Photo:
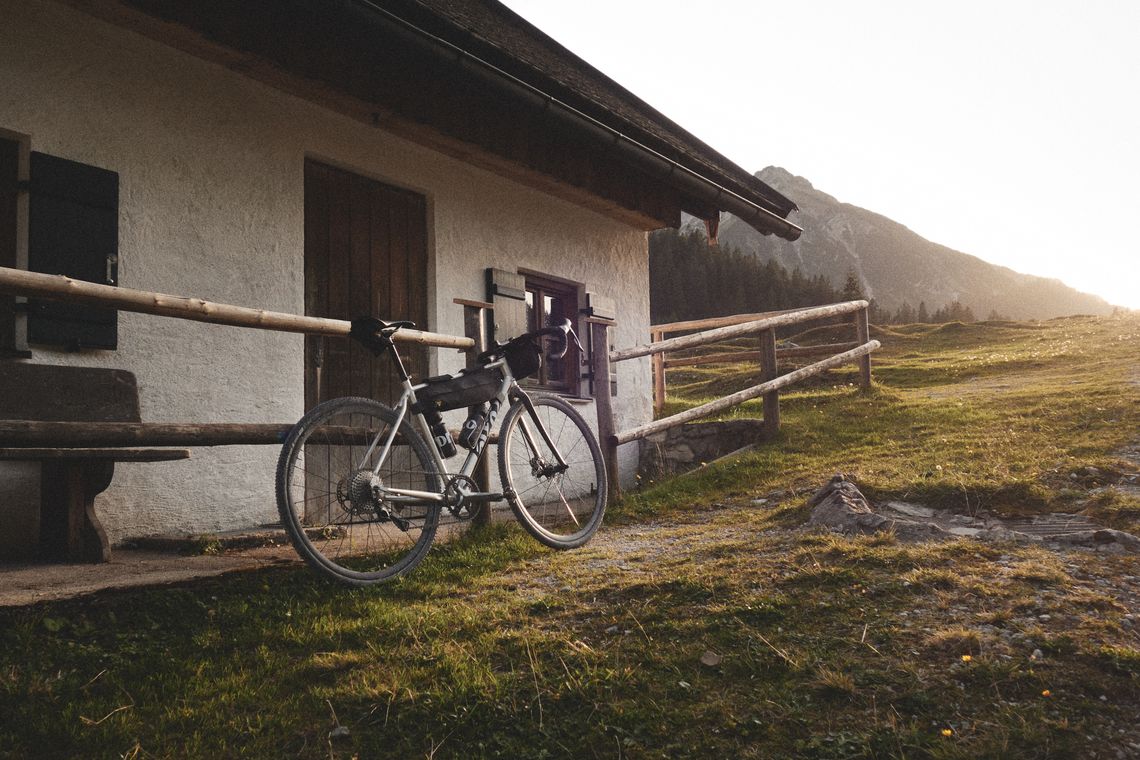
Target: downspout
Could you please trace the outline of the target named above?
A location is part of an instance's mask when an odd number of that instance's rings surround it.
[[[368,12],[368,20],[381,23],[388,31],[413,44],[431,55],[448,61],[496,89],[505,90],[517,98],[529,102],[533,108],[590,135],[657,180],[677,188],[698,200],[734,214],[763,234],[774,234],[786,240],[797,240],[803,229],[769,210],[594,118],[583,112],[454,44],[418,27],[368,0],[338,0],[337,4],[354,13]]]

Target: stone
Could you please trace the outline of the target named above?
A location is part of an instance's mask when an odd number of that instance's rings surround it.
[[[707,667],[715,667],[721,663],[723,659],[722,656],[710,650],[704,652],[700,659],[701,664]]]
[[[844,532],[869,533],[885,530],[892,524],[891,520],[873,512],[865,498],[854,484],[838,473],[808,501],[808,505],[811,509],[809,525],[826,527]]]
[[[885,504],[885,507],[899,513],[913,517],[922,518],[929,518],[934,517],[935,513],[934,509],[911,503],[900,501],[890,501]]]
[[[338,725],[329,732],[329,739],[334,741],[348,739],[351,735],[350,729],[347,727],[342,725]]]
[[[1113,529],[1100,528],[1100,529],[1079,531],[1054,537],[1052,540],[1062,544],[1108,549],[1112,553],[1140,553],[1140,538],[1128,533]]]
[[[666,460],[677,463],[689,463],[695,461],[695,455],[691,447],[684,443],[680,443],[667,450],[664,454]]]
[[[954,535],[959,536],[976,536],[983,531],[979,528],[962,526],[957,526],[950,528],[949,532]]]

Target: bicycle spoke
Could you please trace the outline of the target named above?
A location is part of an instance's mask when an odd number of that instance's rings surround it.
[[[581,416],[560,399],[541,396],[533,398],[534,414],[521,406],[513,407],[505,420],[500,442],[500,473],[505,485],[509,487],[511,507],[522,524],[535,538],[555,548],[570,548],[585,542],[599,525],[605,505],[604,467],[596,440]],[[531,437],[523,435],[524,427]]]
[[[343,399],[320,405],[303,418],[284,448],[279,473],[279,504],[284,522],[300,552],[316,569],[346,583],[365,584],[381,581],[406,571],[420,560],[434,536],[439,516],[437,508],[382,503],[372,493],[373,471],[380,462],[378,476],[381,484],[430,491],[439,490],[439,480],[425,443],[409,428],[401,429],[402,440],[393,443],[382,463],[379,448],[370,444],[379,437],[383,441],[391,431],[396,414],[378,403],[360,399]]]

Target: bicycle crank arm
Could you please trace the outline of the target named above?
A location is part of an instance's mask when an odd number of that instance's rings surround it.
[[[467,493],[463,494],[463,503],[472,502],[485,503],[502,501],[506,498],[503,493],[487,492],[477,492],[473,493]]]

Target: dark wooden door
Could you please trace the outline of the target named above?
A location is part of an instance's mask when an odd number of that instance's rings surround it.
[[[305,165],[305,269],[306,315],[345,319],[371,315],[387,320],[409,319],[426,330],[427,314],[427,256],[426,199],[420,195],[308,159]],[[306,409],[326,399],[349,395],[369,397],[391,404],[400,394],[390,357],[373,357],[372,353],[349,338],[306,337]],[[426,368],[426,350],[401,343],[401,353],[411,374],[422,377]]]

